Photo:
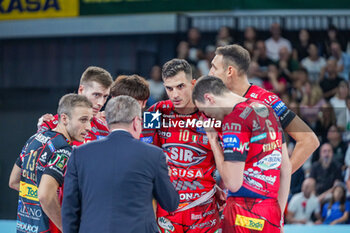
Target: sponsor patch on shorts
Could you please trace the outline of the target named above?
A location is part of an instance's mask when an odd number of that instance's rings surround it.
[[[255,218],[247,217],[237,214],[236,216],[235,225],[254,230],[261,231],[263,230],[265,220]]]
[[[175,229],[175,228],[172,224],[170,220],[164,217],[160,217],[159,219],[158,217],[158,222],[159,226],[166,230],[173,232]]]

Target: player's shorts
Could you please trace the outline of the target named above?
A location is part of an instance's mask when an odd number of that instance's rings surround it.
[[[196,206],[187,210],[182,211],[164,215],[165,211],[158,205],[157,212],[157,222],[160,233],[205,233],[219,233],[220,222],[219,211],[214,197],[207,202],[201,205]]]
[[[222,233],[250,233],[254,232],[259,233],[280,233],[281,211],[277,199],[259,199],[249,198],[233,197],[229,197],[227,200],[226,206],[223,213],[223,219],[221,225]]]

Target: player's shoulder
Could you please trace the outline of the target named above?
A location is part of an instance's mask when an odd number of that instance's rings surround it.
[[[153,112],[158,111],[164,113],[165,113],[174,109],[174,106],[172,102],[170,101],[172,100],[163,100],[165,101],[160,101],[151,106],[148,110],[149,112]]]
[[[44,134],[51,138],[47,141],[47,145],[51,151],[52,152],[59,153],[70,154],[72,150],[72,148],[66,138],[61,134],[57,132],[51,131],[48,131],[44,132]]]
[[[269,105],[272,105],[281,100],[280,99],[276,94],[256,85],[251,85],[248,91],[245,96],[247,98],[255,99],[263,102]]]

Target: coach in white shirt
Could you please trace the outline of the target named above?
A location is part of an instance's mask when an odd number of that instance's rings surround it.
[[[290,41],[282,37],[281,36],[281,32],[280,25],[277,23],[273,23],[270,28],[271,36],[270,38],[265,41],[265,43],[267,51],[267,55],[270,59],[274,61],[278,61],[279,59],[279,52],[281,48],[286,47],[291,54],[292,50],[292,47]]]
[[[288,223],[297,224],[303,224],[312,223],[312,214],[315,214],[316,219],[320,220],[320,204],[318,198],[314,195],[315,191],[315,180],[312,178],[308,178],[303,181],[302,187],[302,192],[294,195],[291,200],[288,206],[288,212],[287,219]]]

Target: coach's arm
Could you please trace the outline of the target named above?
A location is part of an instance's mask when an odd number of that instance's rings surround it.
[[[297,116],[295,116],[293,120],[289,123],[287,127],[285,127],[285,131],[296,141],[296,145],[294,149],[290,159],[292,167],[292,173],[299,169],[318,147],[320,144],[318,139],[314,132],[308,127],[304,121]]]
[[[157,148],[151,148],[154,149],[153,153],[156,153],[158,157],[158,161],[155,164],[156,166],[154,170],[156,171],[154,182],[153,190],[153,194],[156,200],[163,209],[169,212],[173,212],[178,208],[179,202],[179,195],[170,181],[167,164],[166,165],[166,160],[164,154],[162,150]]]
[[[67,164],[67,170],[64,182],[64,191],[63,198],[62,211],[63,233],[77,233],[79,232],[81,213],[81,205],[79,189],[78,176],[76,166],[76,158],[75,151],[74,149]]]

